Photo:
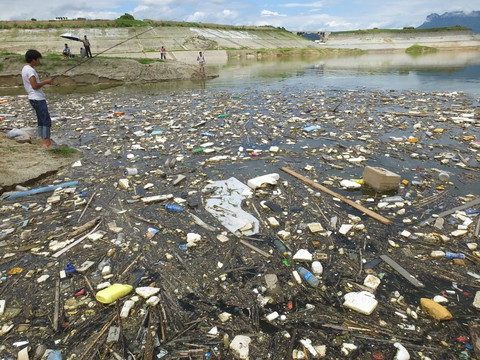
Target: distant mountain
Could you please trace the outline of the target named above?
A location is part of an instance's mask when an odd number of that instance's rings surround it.
[[[435,13],[428,15],[425,22],[417,28],[420,29],[432,28],[449,27],[457,25],[472,29],[473,33],[480,33],[480,11],[474,11],[470,13],[459,12],[447,12],[441,15]]]

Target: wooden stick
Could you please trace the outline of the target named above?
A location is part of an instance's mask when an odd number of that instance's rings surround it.
[[[258,248],[253,245],[242,239],[239,239],[239,242],[253,250],[257,252],[263,256],[268,258],[272,255]]]
[[[161,334],[161,342],[165,342],[166,336],[165,332],[166,320],[166,314],[161,301],[159,304],[160,310],[158,313],[160,326]]]
[[[393,223],[392,221],[357,203],[329,189],[319,184],[296,172],[289,168],[285,167],[281,167],[280,169],[285,172],[293,176],[309,185],[326,193],[334,197],[338,198],[343,202],[357,209],[386,225],[390,225]]]
[[[158,225],[158,221],[154,221],[154,220],[147,219],[138,215],[130,213],[127,213],[128,216],[145,222],[152,225]]]
[[[425,287],[425,285],[419,281],[412,275],[392,259],[386,255],[381,255],[380,258],[389,265],[395,270],[399,273],[408,281],[413,285],[416,287]]]
[[[96,296],[96,292],[93,288],[89,280],[86,275],[83,275],[85,281],[89,289],[93,296],[94,297]]]
[[[94,192],[88,201],[79,218],[77,221],[78,224],[89,206],[91,202],[96,194],[96,192]]]
[[[122,278],[136,263],[142,255],[142,253],[140,253],[125,269],[119,276],[118,279],[122,279]]]
[[[72,243],[70,244],[66,247],[60,250],[54,254],[52,256],[56,258],[58,257],[67,251],[71,248],[75,246],[97,230],[101,223],[98,223],[95,227],[95,228],[85,235],[76,240]]]
[[[98,217],[86,223],[79,227],[69,235],[71,238],[82,233],[95,226],[101,219],[101,217]]]
[[[155,346],[154,341],[154,334],[156,333],[157,327],[158,326],[152,325],[152,312],[149,312],[149,315],[147,329],[147,333],[145,341],[145,346],[143,355],[143,359],[146,360],[152,360],[153,358],[154,346]]]
[[[476,199],[471,201],[470,201],[465,204],[459,206],[446,211],[442,212],[437,216],[439,217],[443,217],[447,215],[449,215],[456,212],[457,211],[466,209],[477,205],[480,204],[480,199]],[[431,217],[430,218],[421,223],[420,226],[433,222],[435,218]]]
[[[88,353],[109,328],[114,322],[117,318],[118,316],[116,313],[111,320],[107,323],[104,326],[100,331],[98,335],[93,341],[85,350],[83,354],[79,359],[79,360],[83,360],[86,356]]]
[[[60,279],[58,279],[56,280],[55,291],[55,306],[54,313],[53,326],[55,333],[58,329],[58,325],[59,311],[59,303],[60,283]]]

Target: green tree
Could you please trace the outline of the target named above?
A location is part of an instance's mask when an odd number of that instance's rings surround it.
[[[125,14],[119,17],[119,19],[128,20],[135,20],[133,16],[133,15],[126,13]]]

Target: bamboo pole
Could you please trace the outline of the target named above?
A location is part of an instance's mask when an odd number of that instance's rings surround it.
[[[392,221],[357,203],[352,200],[345,197],[317,183],[302,175],[287,167],[281,167],[280,169],[285,172],[291,175],[307,184],[328,194],[334,197],[338,198],[343,202],[351,206],[377,220],[386,225],[390,225],[393,223]]]

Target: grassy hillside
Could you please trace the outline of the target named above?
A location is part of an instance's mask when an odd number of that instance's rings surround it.
[[[420,29],[411,27],[407,27],[402,29],[380,29],[376,28],[370,29],[345,31],[333,32],[330,34],[349,34],[356,35],[377,34],[385,33],[396,34],[407,34],[414,33],[412,34],[419,33],[417,34],[434,32],[457,31],[470,31],[472,30],[462,26],[452,26],[454,27],[432,28],[424,28]]]
[[[58,20],[38,21],[34,20],[22,21],[0,21],[0,29],[49,29],[72,28],[110,28],[133,27],[145,27],[149,26],[158,27],[186,27],[205,28],[231,30],[267,30],[271,31],[286,30],[282,28],[277,28],[270,26],[264,26],[260,27],[254,26],[241,26],[225,25],[205,23],[199,23],[175,21],[151,20],[146,19],[142,21],[133,19],[119,19],[113,20],[89,20],[85,19],[65,20]]]

